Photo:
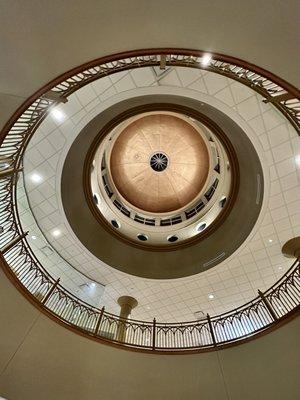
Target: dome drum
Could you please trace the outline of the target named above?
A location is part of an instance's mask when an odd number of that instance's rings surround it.
[[[230,197],[231,186],[231,170],[228,156],[220,141],[213,132],[200,122],[183,114],[161,111],[155,111],[136,115],[122,122],[104,137],[94,155],[91,170],[91,192],[103,200],[97,203],[97,209],[107,221],[118,220],[123,225],[119,232],[133,241],[140,242],[139,234],[142,229],[147,237],[146,244],[158,246],[186,241],[200,233],[196,228],[200,220],[204,218],[206,226],[210,226],[222,211],[220,204],[221,199]],[[176,240],[167,239],[176,233]]]

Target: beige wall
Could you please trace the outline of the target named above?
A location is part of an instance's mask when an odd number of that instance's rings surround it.
[[[7,0],[0,3],[0,50],[1,60],[0,83],[0,127],[23,100],[44,84],[66,70],[97,57],[130,49],[153,47],[185,47],[216,51],[244,59],[266,68],[295,84],[299,84],[299,70],[294,58],[295,38],[298,26],[297,0],[256,0],[249,2],[238,0],[216,1],[182,0],[123,1],[75,0],[71,2],[58,0]],[[141,354],[117,349],[94,342],[74,334],[41,314],[20,295],[0,271],[0,395],[12,400],[155,399],[248,400],[296,400],[299,396],[299,318],[280,329],[255,341],[223,351],[183,356],[161,356]]]
[[[296,0],[253,0],[249,1],[241,0],[129,0],[84,0],[1,0],[0,5],[0,49],[1,61],[0,92],[20,96],[27,96],[58,75],[87,61],[106,55],[131,49],[158,47],[176,47],[195,48],[223,53],[243,59],[270,70],[299,87],[299,64],[296,60],[300,2]]]
[[[25,299],[12,285],[0,269],[0,324],[1,328],[0,341],[0,395],[10,400],[44,400],[139,399],[187,400],[191,399],[212,400],[272,400],[295,400],[300,393],[299,376],[300,349],[299,344],[300,318],[294,320],[276,331],[248,343],[219,351],[190,355],[152,355],[123,350],[98,343],[78,335],[66,329],[42,314]]]

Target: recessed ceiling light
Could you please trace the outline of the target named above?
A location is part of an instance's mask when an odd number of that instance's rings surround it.
[[[52,231],[52,235],[55,237],[56,237],[60,236],[61,232],[59,229],[54,229],[56,230]]]
[[[271,239],[269,239],[268,242],[271,243],[274,241]]]
[[[297,155],[295,158],[296,163],[299,167],[300,165],[300,155]]]
[[[56,121],[61,122],[65,119],[65,114],[59,109],[56,108],[51,111],[51,114]]]
[[[282,270],[282,269],[281,265],[279,268],[278,266],[278,270]]]
[[[209,65],[210,61],[211,63],[212,57],[210,54],[206,54],[202,57],[201,62],[201,64],[205,66]]]
[[[32,235],[31,238],[32,240],[36,240],[38,238],[34,235]]]
[[[43,182],[41,181],[43,180],[42,176],[36,173],[32,173],[34,174],[31,174],[30,178],[32,182],[37,183]]]
[[[96,284],[95,282],[91,282],[90,285],[91,288],[95,288]]]
[[[214,299],[214,295],[213,294],[209,294],[208,298],[210,299]]]
[[[147,306],[146,309],[149,310],[150,310],[150,306]]]

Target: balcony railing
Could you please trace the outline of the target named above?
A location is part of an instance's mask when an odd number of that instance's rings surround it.
[[[23,155],[29,140],[52,107],[62,101],[66,101],[69,95],[83,86],[104,76],[125,70],[147,66],[159,66],[163,68],[171,66],[180,66],[205,69],[234,79],[250,87],[264,97],[265,101],[274,105],[292,124],[300,134],[300,106],[299,93],[296,89],[272,76],[265,76],[262,71],[253,66],[229,62],[227,57],[214,55],[209,64],[204,67],[201,62],[203,53],[194,51],[160,50],[134,52],[95,61],[59,78],[40,91],[23,105],[9,122],[1,133],[0,162],[0,244],[2,263],[6,271],[19,281],[20,286],[48,312],[60,320],[88,335],[108,342],[151,351],[185,351],[211,348],[221,346],[250,337],[269,328],[299,309],[300,297],[300,264],[297,260],[287,273],[267,291],[243,306],[224,314],[186,323],[162,323],[155,320],[148,322],[132,320],[126,320],[83,302],[67,290],[45,270],[33,253],[27,241],[19,219],[16,193],[18,173],[21,169]]]

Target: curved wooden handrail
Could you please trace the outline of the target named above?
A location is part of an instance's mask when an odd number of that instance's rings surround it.
[[[1,133],[0,161],[5,165],[0,171],[0,224],[3,229],[0,240],[0,245],[4,266],[19,282],[29,296],[33,296],[40,306],[64,323],[75,328],[89,336],[127,347],[152,351],[172,351],[176,352],[215,348],[239,341],[270,328],[300,308],[300,264],[297,260],[288,272],[268,290],[243,306],[224,314],[212,317],[208,315],[204,320],[181,323],[168,323],[127,320],[92,306],[79,299],[66,289],[45,270],[33,253],[27,241],[19,219],[17,203],[17,176],[21,166],[23,154],[30,139],[49,110],[81,87],[97,79],[120,71],[143,67],[160,65],[163,60],[165,66],[201,68],[232,78],[250,87],[264,97],[264,101],[272,103],[292,124],[300,134],[300,108],[299,91],[290,85],[269,73],[239,60],[220,55],[213,55],[210,64],[204,67],[201,63],[203,52],[191,50],[155,49],[131,52],[96,60],[65,74],[43,88],[27,101],[14,115]],[[121,330],[127,333],[120,342],[118,332]]]

